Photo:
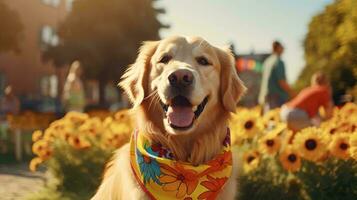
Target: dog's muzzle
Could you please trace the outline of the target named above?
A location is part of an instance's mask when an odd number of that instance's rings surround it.
[[[167,105],[163,103],[161,103],[162,107],[165,112],[165,118],[167,119],[170,126],[175,129],[179,129],[183,130],[191,128],[195,120],[200,116],[204,109],[208,101],[208,95],[199,105],[193,106],[187,98],[183,96],[176,96],[171,100],[170,104]]]

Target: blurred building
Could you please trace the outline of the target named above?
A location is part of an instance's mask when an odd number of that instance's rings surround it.
[[[241,54],[236,56],[236,68],[240,78],[241,78],[248,90],[246,94],[242,99],[240,103],[244,106],[251,107],[252,107],[258,104],[258,99],[262,77],[263,63],[265,60],[270,54],[257,54],[254,53],[250,54]]]
[[[44,64],[41,59],[41,52],[45,47],[58,45],[59,39],[55,31],[59,24],[66,16],[71,8],[72,0],[3,0],[6,5],[11,9],[16,11],[20,17],[22,23],[24,27],[22,39],[20,42],[20,53],[14,53],[11,52],[0,55],[0,88],[2,92],[5,85],[12,85],[15,93],[25,99],[35,99],[41,97],[57,97],[60,92],[58,86],[63,84],[66,73],[66,68],[57,69],[50,63]]]

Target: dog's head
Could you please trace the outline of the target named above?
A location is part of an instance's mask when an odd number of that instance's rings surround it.
[[[210,126],[220,115],[225,113],[234,112],[238,101],[245,89],[241,81],[237,75],[234,65],[234,59],[229,49],[222,49],[212,46],[200,37],[179,37],[175,36],[159,41],[144,43],[140,50],[139,56],[136,61],[128,70],[124,75],[120,85],[128,95],[134,106],[134,107],[143,106],[146,112],[150,114],[149,118],[153,119],[156,126],[162,128],[164,132],[177,135],[182,134],[189,134]]]

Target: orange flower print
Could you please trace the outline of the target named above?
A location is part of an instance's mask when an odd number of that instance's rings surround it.
[[[225,151],[221,154],[220,154],[213,159],[208,162],[207,165],[211,166],[200,174],[201,177],[214,172],[220,171],[227,167],[232,165],[232,153],[229,151]]]
[[[207,174],[208,181],[205,181],[201,182],[201,185],[207,188],[209,191],[204,192],[198,196],[198,199],[201,200],[215,200],[217,197],[222,188],[226,182],[228,178],[227,177],[219,178],[214,178],[208,175]]]
[[[193,192],[196,188],[197,187],[199,178],[198,177],[197,172],[193,170],[185,169],[180,165],[177,163],[175,163],[175,167],[173,168],[167,165],[163,164],[161,166],[161,171],[163,175],[161,175],[159,179],[163,186],[163,190],[166,191],[177,191],[176,193],[176,197],[178,198],[182,198],[187,194],[189,195],[193,193]]]

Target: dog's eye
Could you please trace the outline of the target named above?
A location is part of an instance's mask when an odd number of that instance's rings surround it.
[[[159,61],[159,63],[162,63],[166,64],[173,58],[169,55],[164,55]]]
[[[201,65],[205,66],[210,65],[210,64],[206,58],[202,56],[201,57],[197,57],[196,59],[197,63],[199,63]]]

